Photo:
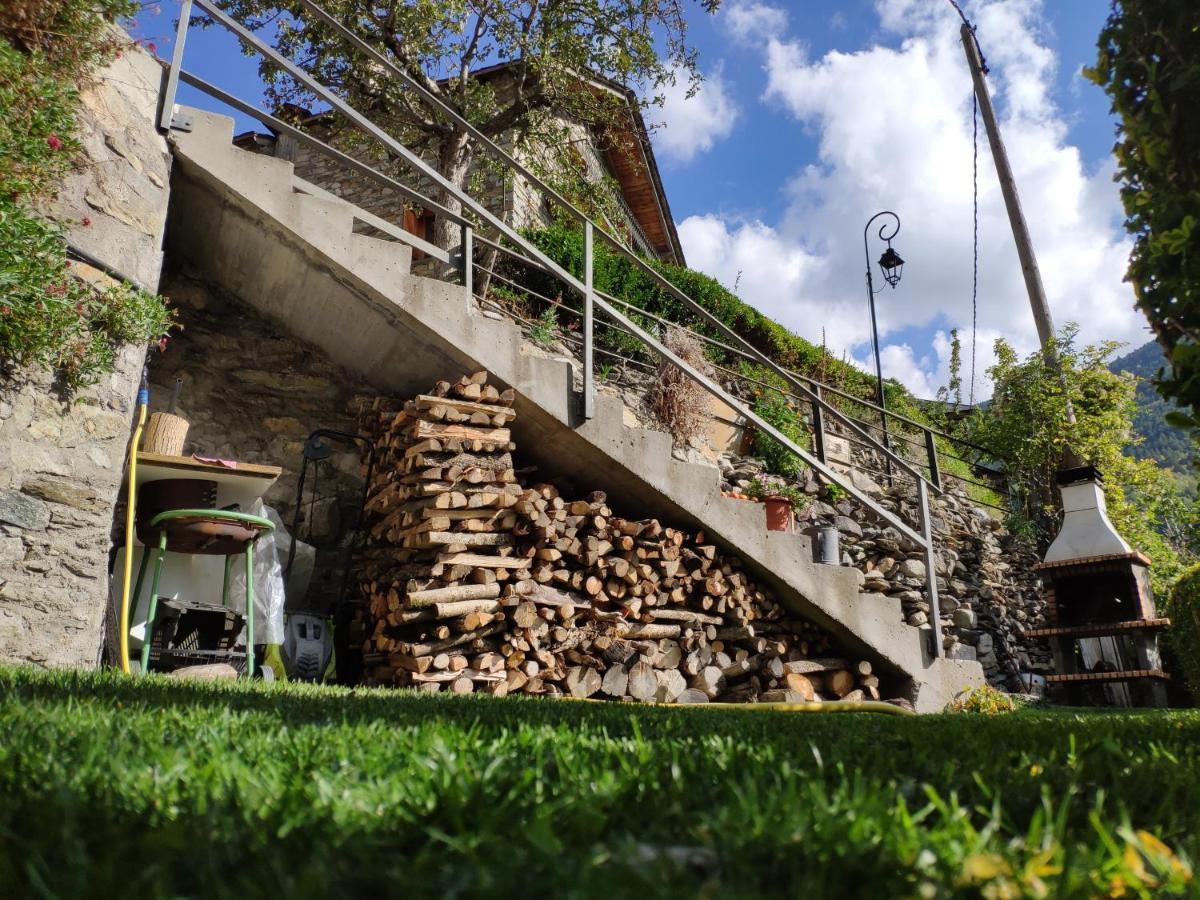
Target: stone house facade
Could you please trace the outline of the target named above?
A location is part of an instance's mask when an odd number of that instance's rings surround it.
[[[549,137],[518,143],[512,134],[497,142],[529,171],[552,177],[566,166],[576,169],[572,174],[593,186],[606,183],[615,189],[603,212],[596,215],[597,222],[645,257],[681,265],[686,264],[644,120],[632,90],[592,75],[585,87],[607,92],[622,104],[621,126],[598,129],[564,113],[552,113],[538,132]],[[285,135],[248,132],[234,138],[237,146],[294,161],[296,175],[419,237],[429,238],[433,214],[396,192],[387,189],[320,151]],[[501,170],[478,150],[468,177],[468,191],[508,224],[518,229],[551,225],[557,216],[553,203],[533,182],[518,173]],[[398,172],[396,165],[386,163],[377,144],[333,138],[339,148],[431,198],[437,198],[436,187],[425,178]],[[288,109],[304,130],[319,138],[330,132],[328,114],[311,115],[302,110]],[[510,74],[509,64],[501,64],[477,71],[473,77],[489,80],[499,96],[503,96]]]

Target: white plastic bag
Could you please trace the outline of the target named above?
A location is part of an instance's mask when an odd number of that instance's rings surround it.
[[[312,545],[296,539],[289,533],[277,512],[272,507],[265,507],[266,516],[277,526],[274,535],[277,557],[284,572],[286,596],[290,602],[287,608],[292,609],[301,607],[309,588],[316,560],[316,548]],[[295,548],[290,572],[287,571],[288,555],[294,542]]]
[[[286,595],[278,546],[277,535],[287,535],[275,510],[265,506],[259,498],[248,512],[252,515],[268,518],[276,524],[276,531],[261,536],[254,546],[253,578],[254,590],[254,641],[256,645],[269,644],[282,644],[285,634],[283,617]],[[245,556],[240,554],[232,558],[231,565],[229,598],[231,606],[240,612],[245,613]]]

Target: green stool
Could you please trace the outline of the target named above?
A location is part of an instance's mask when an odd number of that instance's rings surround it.
[[[152,519],[149,526],[151,534],[157,531],[157,545],[155,549],[155,565],[141,657],[141,670],[144,675],[148,671],[154,621],[156,616],[159,586],[164,555],[167,551],[193,555],[223,555],[225,559],[222,605],[228,608],[230,576],[233,555],[245,553],[247,636],[247,678],[254,675],[253,552],[255,542],[261,535],[272,532],[275,526],[269,519],[240,512],[210,509],[177,509],[161,512]],[[142,540],[146,544],[132,597],[139,598],[151,552],[150,541]]]

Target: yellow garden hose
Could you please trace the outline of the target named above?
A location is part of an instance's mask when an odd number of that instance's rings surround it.
[[[149,394],[147,380],[144,374],[137,397],[138,419],[130,445],[128,469],[128,482],[126,508],[125,541],[125,552],[123,562],[123,583],[119,622],[120,667],[123,672],[130,675],[129,640],[130,590],[132,570],[132,556],[134,548],[134,535],[137,453],[146,417]]]

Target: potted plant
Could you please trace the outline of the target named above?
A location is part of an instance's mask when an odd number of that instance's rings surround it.
[[[781,483],[774,483],[762,474],[755,476],[747,491],[749,496],[764,503],[768,530],[779,531],[792,531],[796,509],[804,510],[811,498],[794,486]]]

